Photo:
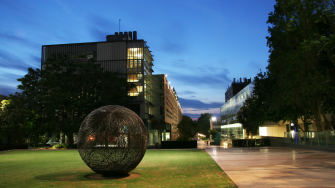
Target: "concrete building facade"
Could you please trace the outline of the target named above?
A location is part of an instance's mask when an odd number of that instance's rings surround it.
[[[93,58],[105,70],[114,72],[118,71],[122,77],[127,78],[127,81],[135,84],[135,87],[128,91],[128,95],[134,98],[129,103],[128,107],[139,115],[147,127],[148,132],[150,132],[153,105],[152,104],[152,73],[154,72],[152,68],[154,66],[153,62],[154,60],[148,45],[147,42],[142,39],[137,39],[137,31],[132,32],[117,32],[113,35],[107,35],[106,41],[100,42],[77,43],[69,44],[45,45],[42,46],[41,68],[43,68],[47,62],[47,59],[58,54],[66,55],[71,58],[81,55],[85,55],[88,59]]]
[[[182,120],[182,111],[180,103],[175,89],[171,87],[165,75],[161,74],[157,75],[153,75],[153,114],[151,130],[153,132],[148,134],[154,138],[156,134],[159,138],[152,140],[157,140],[159,144],[161,141],[170,141],[168,140],[175,141],[179,137],[179,133],[177,127],[178,123]]]

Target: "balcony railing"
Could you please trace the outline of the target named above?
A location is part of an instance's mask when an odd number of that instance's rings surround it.
[[[290,143],[304,145],[309,146],[313,146],[329,148],[335,148],[335,131],[331,131],[307,132],[297,132],[291,131],[293,132],[286,132],[284,133],[285,137],[285,143]]]

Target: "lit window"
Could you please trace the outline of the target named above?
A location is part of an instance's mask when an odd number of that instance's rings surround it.
[[[128,48],[127,53],[127,59],[143,59],[143,48]]]

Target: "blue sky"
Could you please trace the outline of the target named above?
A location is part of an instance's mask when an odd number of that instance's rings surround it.
[[[154,74],[167,74],[172,87],[176,90],[180,100],[184,114],[197,119],[201,113],[212,113],[219,118],[219,109],[225,101],[224,93],[234,78],[246,77],[253,78],[261,69],[265,71],[269,53],[266,44],[267,29],[269,25],[266,23],[269,13],[274,10],[275,0],[171,0],[167,1],[159,0],[126,1],[104,0],[89,1],[81,0],[0,0],[0,94],[6,95],[15,93],[18,83],[16,79],[24,76],[27,72],[28,67],[40,68],[41,45],[105,41],[108,34],[113,34],[119,30],[119,19],[121,19],[121,31],[138,31],[138,39],[144,39],[147,43],[154,56]]]

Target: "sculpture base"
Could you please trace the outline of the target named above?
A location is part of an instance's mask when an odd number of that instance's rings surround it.
[[[129,175],[129,173],[127,172],[101,172],[101,171],[99,172],[95,171],[105,177],[128,177]]]
[[[138,178],[142,175],[141,174],[135,173],[130,172],[128,176],[114,176],[116,177],[110,176],[104,176],[101,174],[95,173],[87,175],[84,177],[86,178],[94,180],[120,180],[133,179]]]

